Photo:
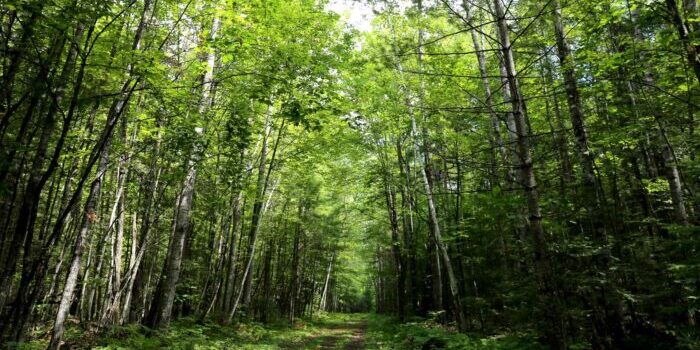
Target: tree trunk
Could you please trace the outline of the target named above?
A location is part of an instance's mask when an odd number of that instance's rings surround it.
[[[554,84],[554,75],[552,71],[550,59],[545,59],[543,74],[543,87],[545,95],[552,94],[552,104],[554,115],[553,121],[549,113],[549,108],[547,108],[547,120],[553,135],[553,142],[556,147],[559,157],[559,169],[560,173],[559,186],[559,191],[563,199],[567,199],[567,187],[572,180],[571,165],[569,157],[567,136],[566,135],[566,127],[562,117],[559,102],[559,95],[556,89],[550,90],[546,87]],[[549,104],[547,100],[547,107]]]
[[[7,256],[3,263],[2,275],[0,279],[0,309],[4,307],[10,293],[11,279],[15,271],[21,245],[31,249],[33,244],[34,226],[36,218],[41,194],[46,183],[57,167],[52,163],[42,174],[50,139],[55,129],[56,121],[56,113],[60,107],[64,95],[64,91],[70,76],[74,70],[80,42],[84,32],[84,25],[80,24],[76,29],[71,45],[54,92],[54,98],[51,102],[49,109],[42,123],[42,130],[36,153],[32,163],[29,178],[27,183],[11,243],[9,247]],[[24,250],[25,258],[30,256],[31,250]],[[55,147],[62,147],[60,140]],[[30,105],[30,109],[35,108]]]
[[[258,167],[258,177],[249,234],[248,247],[248,261],[246,265],[241,292],[243,293],[243,303],[245,307],[249,307],[252,293],[252,282],[254,270],[254,264],[255,246],[259,229],[260,220],[266,206],[263,202],[269,183],[270,175],[274,166],[275,159],[280,141],[284,131],[286,119],[282,119],[274,145],[269,165],[265,173],[269,139],[272,131],[272,121],[273,117],[272,110],[272,105],[269,105],[266,119],[266,124],[263,136],[260,160]],[[231,319],[240,300],[240,294],[236,301],[229,320]]]
[[[166,261],[155,294],[147,322],[148,326],[157,329],[163,328],[169,324],[178,281],[180,274],[186,238],[190,232],[191,213],[198,162],[200,157],[198,153],[202,150],[197,149],[188,161],[188,172],[182,190],[177,198],[176,212],[173,233],[169,246]],[[206,115],[213,100],[212,92],[214,71],[216,58],[214,49],[209,51],[206,60],[206,70],[203,78],[202,97],[199,108],[199,114]],[[219,17],[214,17],[210,33],[212,41],[216,38],[220,22]],[[204,128],[196,128],[195,131],[201,134]]]
[[[401,243],[399,237],[399,233],[398,218],[395,205],[396,199],[396,194],[390,182],[389,174],[384,176],[385,188],[385,195],[387,210],[389,218],[391,230],[391,236],[392,254],[393,256],[397,279],[396,291],[397,295],[397,310],[400,321],[403,321],[405,317],[405,307],[406,303],[405,298],[405,274],[402,261],[401,250]],[[387,168],[385,172],[390,171]]]
[[[117,170],[117,194],[115,197],[115,206],[116,210],[114,214],[116,227],[113,232],[111,244],[111,253],[112,259],[110,268],[111,282],[111,289],[109,295],[105,300],[105,311],[100,322],[102,326],[107,326],[111,324],[120,322],[122,307],[122,295],[125,286],[122,283],[122,273],[124,234],[126,211],[126,188],[129,170],[131,155],[127,153],[121,153]],[[127,146],[127,123],[123,118],[120,133],[121,143]],[[133,146],[136,129],[134,126],[135,130],[130,142]]]
[[[163,328],[169,324],[178,280],[180,274],[186,236],[188,235],[190,228],[191,213],[196,175],[195,164],[190,160],[189,170],[182,188],[177,200],[176,211],[173,233],[168,247],[168,251],[162,274],[155,293],[146,325],[155,329],[159,329]]]
[[[272,117],[270,109],[273,107],[270,105],[266,119],[266,126],[264,131],[262,145],[259,159],[256,190],[253,206],[253,210],[251,218],[251,223],[248,238],[247,257],[248,261],[245,270],[242,289],[243,295],[243,305],[247,308],[250,304],[252,289],[252,282],[254,267],[254,262],[255,246],[257,242],[257,237],[262,210],[263,203],[266,189],[265,171],[266,167],[268,146],[271,129]]]
[[[685,46],[686,54],[688,61],[694,72],[699,83],[700,83],[700,45],[692,40],[695,33],[691,32],[691,27],[682,17],[676,0],[665,0],[666,6],[671,17],[671,23],[675,26],[681,40]]]
[[[564,26],[562,21],[561,6],[558,1],[554,1],[554,7],[553,16],[558,55],[563,76],[573,133],[576,139],[577,149],[581,165],[584,203],[588,206],[591,228],[596,238],[604,241],[606,237],[605,222],[602,218],[605,214],[602,210],[602,205],[601,201],[602,193],[594,168],[594,157],[589,148],[588,134],[584,120],[582,107],[576,77],[575,70],[570,48],[565,36]]]
[[[223,309],[226,313],[230,312],[233,306],[233,300],[236,277],[236,266],[238,245],[236,244],[238,233],[242,228],[240,226],[242,214],[243,191],[239,190],[238,194],[234,196],[234,202],[232,206],[233,210],[232,216],[231,231],[229,242],[229,252],[227,258],[227,278],[224,298]]]
[[[98,206],[101,190],[109,159],[109,144],[103,151],[96,179],[92,183],[85,207],[84,214],[81,227],[78,233],[73,250],[73,256],[69,268],[68,273],[54,323],[49,349],[59,349],[61,345],[61,339],[65,329],[64,324],[69,312],[73,300],[75,288],[78,282],[78,278],[81,268],[82,252],[92,224],[98,221]]]
[[[327,311],[327,300],[329,289],[329,283],[331,275],[332,270],[332,266],[335,258],[335,251],[331,256],[328,267],[326,271],[324,282],[324,286],[322,290],[319,306],[319,311]],[[379,295],[381,289],[378,289],[377,294]]]
[[[524,191],[526,196],[529,218],[529,230],[533,240],[535,256],[535,268],[541,300],[541,311],[548,321],[545,331],[550,348],[554,350],[565,350],[567,346],[562,303],[557,288],[554,283],[548,248],[542,223],[542,216],[539,203],[539,195],[533,167],[533,163],[529,147],[529,130],[526,120],[525,112],[526,110],[517,81],[517,76],[507,24],[505,10],[500,0],[493,0],[498,31],[509,89],[511,93],[511,102],[517,140],[518,152]]]
[[[86,203],[85,217],[74,247],[74,254],[54,325],[49,348],[56,349],[60,348],[61,339],[64,329],[64,322],[68,313],[80,269],[83,246],[89,230],[90,223],[95,220],[96,216],[95,210],[100,190],[103,175],[106,170],[107,159],[114,129],[117,122],[124,112],[140,78],[134,79],[130,77],[124,82],[118,96],[114,101],[109,110],[106,124],[99,139],[90,156],[87,167],[78,188],[71,199],[71,205],[75,205],[77,197],[98,155],[101,159],[97,180],[93,181],[88,199]],[[132,48],[135,50],[139,49],[143,31],[151,5],[151,0],[145,0],[139,26],[135,34]],[[52,239],[48,239],[50,244],[56,237],[63,224],[66,215],[64,211],[55,225]],[[82,80],[82,73],[85,63],[84,57],[78,82]],[[129,74],[133,74],[131,65],[128,69]],[[70,110],[74,109],[73,100]],[[64,133],[66,126],[64,123]]]
[[[43,9],[46,3],[42,1],[37,1],[32,4],[28,4],[27,8],[31,11],[28,19],[23,22],[23,32],[18,41],[9,52],[9,62],[3,71],[3,76],[2,87],[0,87],[0,112],[4,112],[1,120],[0,118],[0,140],[4,132],[5,127],[9,122],[13,111],[12,100],[12,88],[16,74],[24,57],[26,50],[32,47],[29,43],[34,34],[36,24],[41,18]]]
[[[418,140],[418,131],[414,114],[410,113],[412,133],[416,154],[422,154],[423,158],[423,165],[420,170],[427,199],[428,209],[429,228],[436,247],[438,251],[436,253],[441,259],[447,274],[447,278],[455,315],[457,319],[458,328],[464,332],[468,327],[467,322],[462,305],[458,282],[456,278],[447,248],[442,237],[435,204],[431,182],[429,178],[430,170],[430,161],[428,151],[428,147],[427,132],[423,126],[423,137],[422,144],[423,148],[419,153]],[[422,51],[423,31],[419,28],[418,58],[419,70],[422,70]],[[419,93],[420,112],[423,113],[423,88],[422,83]],[[422,16],[422,0],[418,0],[419,11]],[[442,282],[433,288],[441,288]]]
[[[569,45],[566,39],[561,13],[562,11],[561,6],[558,1],[554,1],[554,25],[558,55],[564,81],[571,122],[574,135],[576,139],[578,152],[580,157],[583,182],[588,191],[595,191],[592,193],[597,193],[597,181],[594,170],[593,157],[588,145],[588,136],[584,120],[581,102],[576,79],[574,65]]]
[[[295,315],[295,308],[296,296],[293,291],[297,290],[299,282],[300,239],[303,234],[302,223],[299,221],[296,226],[293,242],[291,269],[291,279],[289,284],[288,303],[288,322],[293,323]],[[305,212],[304,200],[300,197],[299,201],[298,214],[298,219],[301,220]]]
[[[408,163],[404,160],[403,151],[401,144],[401,140],[397,138],[396,143],[397,161],[402,181],[401,192],[401,209],[403,233],[404,257],[404,273],[405,277],[406,303],[404,307],[406,310],[406,314],[412,314],[416,308],[416,294],[419,284],[417,281],[417,273],[415,273],[415,257],[413,212],[413,198],[411,194],[411,190],[410,169]]]
[[[683,194],[683,189],[678,168],[670,146],[666,137],[665,132],[662,128],[660,131],[661,139],[662,156],[664,161],[665,175],[668,183],[677,223],[684,225],[689,225],[689,218],[686,209],[685,200]]]
[[[155,143],[150,163],[150,170],[146,179],[146,184],[144,187],[145,196],[144,194],[145,203],[143,205],[144,210],[142,218],[139,240],[140,250],[153,250],[149,245],[150,241],[150,232],[151,228],[158,217],[158,210],[159,202],[156,201],[159,189],[162,167],[157,164],[161,154],[161,124],[158,118],[156,122],[157,131]],[[148,266],[150,260],[144,261],[140,259],[135,262],[132,281],[134,285],[130,285],[126,293],[131,296],[131,300],[129,304],[129,320],[132,322],[139,322],[143,320],[146,308],[146,287],[149,277],[150,266]]]
[[[486,66],[486,58],[483,50],[481,46],[481,40],[473,23],[473,18],[468,0],[463,0],[462,5],[465,11],[465,19],[470,33],[482,83],[485,95],[485,102],[487,110],[491,119],[492,135],[492,140],[491,145],[493,149],[490,153],[492,160],[492,175],[498,178],[498,163],[494,152],[497,153],[502,164],[506,165],[508,162],[508,156],[501,135],[500,121],[493,104],[493,98],[488,73]],[[507,168],[504,175],[506,183],[512,183],[514,179],[513,168]],[[492,185],[499,185],[497,182]]]

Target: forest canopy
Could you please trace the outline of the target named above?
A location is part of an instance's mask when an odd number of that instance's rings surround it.
[[[239,334],[242,325],[296,325],[329,312],[372,312],[394,318],[382,326],[403,337],[393,348],[469,348],[449,341],[467,336],[470,348],[555,349],[692,349],[700,347],[700,196],[698,113],[700,102],[700,11],[695,0],[103,0],[3,0],[0,9],[0,348],[52,348],[88,346],[86,340],[134,327],[149,337],[164,333],[179,320]],[[366,326],[390,319],[339,316],[341,321]],[[445,330],[440,337],[416,335],[427,327]],[[361,349],[362,332],[347,347]]]

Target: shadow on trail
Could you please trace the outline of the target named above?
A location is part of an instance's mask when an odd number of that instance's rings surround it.
[[[364,336],[367,324],[366,320],[328,320],[315,323],[317,330],[313,335],[299,342],[288,344],[282,348],[286,349],[337,349],[356,350],[365,349],[364,344]]]

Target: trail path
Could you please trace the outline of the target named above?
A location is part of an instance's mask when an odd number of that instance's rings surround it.
[[[298,343],[289,344],[283,348],[287,349],[334,349],[357,350],[365,349],[364,336],[367,324],[366,320],[360,319],[354,319],[352,320],[336,320],[328,321],[318,324],[318,330],[311,336]]]

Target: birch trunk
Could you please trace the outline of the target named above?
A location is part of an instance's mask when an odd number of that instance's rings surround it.
[[[231,233],[229,241],[229,250],[227,264],[227,276],[225,292],[223,304],[223,308],[227,313],[233,308],[233,298],[235,286],[236,274],[236,265],[238,244],[236,244],[238,233],[236,232],[240,232],[239,226],[242,214],[241,206],[243,199],[243,192],[241,190],[234,198],[231,229],[230,228]]]
[[[463,0],[462,5],[465,11],[465,17],[472,41],[478,65],[485,96],[485,102],[487,110],[491,119],[492,135],[492,149],[491,153],[492,161],[492,170],[494,178],[498,180],[498,165],[495,153],[497,153],[503,165],[508,163],[508,156],[501,135],[501,130],[499,117],[494,108],[492,92],[486,66],[486,59],[481,44],[481,39],[473,23],[473,17],[468,0]],[[505,172],[504,177],[507,183],[512,183],[514,179],[512,168],[508,168]],[[494,185],[498,185],[497,181]]]
[[[566,39],[561,13],[562,11],[560,3],[554,0],[554,25],[557,47],[557,51],[564,81],[569,110],[569,114],[572,125],[573,133],[576,139],[577,149],[580,158],[583,183],[587,191],[592,191],[596,196],[595,201],[597,207],[599,200],[597,179],[595,175],[594,168],[593,156],[589,148],[588,134],[584,120],[580,96],[576,79],[574,65],[569,45]]]
[[[463,331],[468,328],[467,322],[461,302],[461,298],[459,286],[447,248],[443,240],[439,223],[433,192],[432,185],[429,177],[430,165],[430,161],[427,148],[428,142],[425,128],[423,128],[422,151],[415,153],[423,155],[423,165],[420,170],[427,199],[428,208],[429,228],[437,249],[438,261],[443,263],[447,277],[451,299],[454,308],[454,312],[457,319],[458,328]],[[410,113],[412,133],[414,141],[414,147],[419,151],[418,142],[418,130],[414,113]],[[422,70],[422,62],[423,56],[422,49],[423,31],[419,28],[418,58],[419,70]],[[419,96],[420,111],[423,113],[423,85],[421,81]],[[422,1],[418,0],[418,5],[420,13],[422,14]],[[436,287],[441,288],[442,282]]]
[[[106,159],[115,125],[124,112],[140,78],[129,77],[123,84],[118,96],[113,102],[108,112],[106,124],[89,158],[88,163],[81,180],[69,203],[69,205],[62,213],[54,226],[54,230],[48,244],[55,240],[62,229],[63,223],[71,206],[75,205],[83,184],[87,179],[93,164],[99,156],[101,160],[97,179],[93,181],[88,199],[86,203],[86,208],[84,222],[76,239],[73,259],[71,263],[53,329],[49,349],[58,349],[61,344],[61,338],[64,331],[64,324],[77,282],[77,277],[80,271],[81,258],[84,242],[87,236],[90,222],[96,218],[94,210],[96,203],[92,203],[99,194],[102,178],[106,169]],[[137,30],[135,34],[132,49],[138,51],[151,5],[151,0],[145,0],[144,7]],[[70,118],[66,118],[63,131],[52,162],[56,162],[60,151],[59,147],[65,135]],[[68,115],[72,116],[76,106],[78,90],[75,90]],[[86,61],[84,56],[77,81],[81,83]],[[131,64],[127,69],[129,75],[133,75]],[[46,256],[37,263],[46,264]],[[35,266],[33,270],[38,271],[44,270],[39,266]],[[102,165],[103,161],[105,165],[104,170]],[[94,28],[90,28],[91,33]]]
[[[157,287],[151,308],[147,325],[153,328],[159,329],[169,325],[176,289],[180,274],[186,238],[190,232],[191,213],[197,170],[197,164],[199,160],[198,149],[188,161],[188,172],[177,200],[173,234],[169,245],[168,252],[161,277]],[[199,114],[206,115],[213,100],[212,92],[214,72],[216,57],[216,50],[210,50],[206,58],[206,69],[203,79],[202,97],[199,108]],[[212,41],[216,38],[220,23],[220,19],[215,17],[212,24],[210,33]],[[195,130],[201,134],[205,128]]]
[[[92,183],[85,207],[83,220],[74,245],[73,252],[73,256],[69,268],[68,273],[54,323],[49,349],[59,349],[61,345],[61,339],[65,329],[65,322],[71,305],[73,301],[74,293],[78,280],[78,276],[81,269],[82,252],[92,224],[97,221],[98,216],[97,211],[102,184],[107,168],[108,161],[109,147],[106,147],[103,152],[98,170],[97,178]]]
[[[327,307],[327,300],[329,283],[332,270],[332,267],[335,256],[335,252],[331,257],[326,273],[324,285],[321,296],[319,307],[319,311],[326,311]]]
[[[567,349],[566,340],[566,333],[562,307],[559,294],[553,280],[549,252],[542,223],[542,215],[539,202],[539,195],[533,167],[533,162],[529,147],[529,129],[527,124],[525,112],[526,110],[517,81],[517,75],[506,19],[506,14],[501,0],[493,0],[498,31],[508,85],[511,95],[511,102],[516,134],[519,159],[521,166],[522,185],[526,196],[529,218],[529,230],[533,240],[535,255],[534,259],[543,315],[547,315],[548,324],[546,326],[545,333],[551,349],[556,350],[563,350]]]
[[[265,193],[265,173],[267,158],[268,145],[271,132],[271,121],[272,117],[269,112],[266,118],[266,124],[261,149],[258,167],[258,175],[252,215],[248,239],[247,258],[246,270],[244,276],[242,289],[243,297],[243,305],[247,307],[250,303],[252,291],[252,280],[254,268],[254,264],[255,246],[257,242],[257,237]]]
[[[388,216],[390,221],[392,253],[396,271],[397,281],[396,289],[397,297],[397,310],[399,317],[399,319],[403,321],[405,317],[405,273],[402,261],[401,250],[401,243],[399,237],[399,231],[398,216],[396,210],[396,194],[391,185],[390,180],[388,175],[385,175],[385,191],[384,189]]]
[[[150,240],[150,230],[154,223],[158,217],[158,202],[155,201],[159,190],[161,172],[162,168],[157,164],[161,153],[161,141],[160,120],[156,120],[156,125],[158,129],[153,154],[151,160],[151,169],[148,175],[147,182],[145,186],[145,199],[143,217],[138,242],[140,246],[140,250],[152,250],[149,246]],[[131,298],[127,304],[129,309],[129,320],[132,322],[139,322],[143,320],[146,308],[146,298],[147,286],[150,274],[149,259],[145,263],[142,258],[135,261],[134,270],[131,272],[133,276],[130,284],[126,292],[127,296]]]
[[[692,68],[699,83],[700,83],[700,45],[692,39],[695,33],[691,30],[693,27],[683,19],[676,0],[665,0],[666,6],[671,16],[672,24],[676,27],[680,40],[684,43],[687,59],[689,64]],[[686,6],[687,10],[693,9],[694,5],[694,2],[688,1],[686,2],[693,5]]]

